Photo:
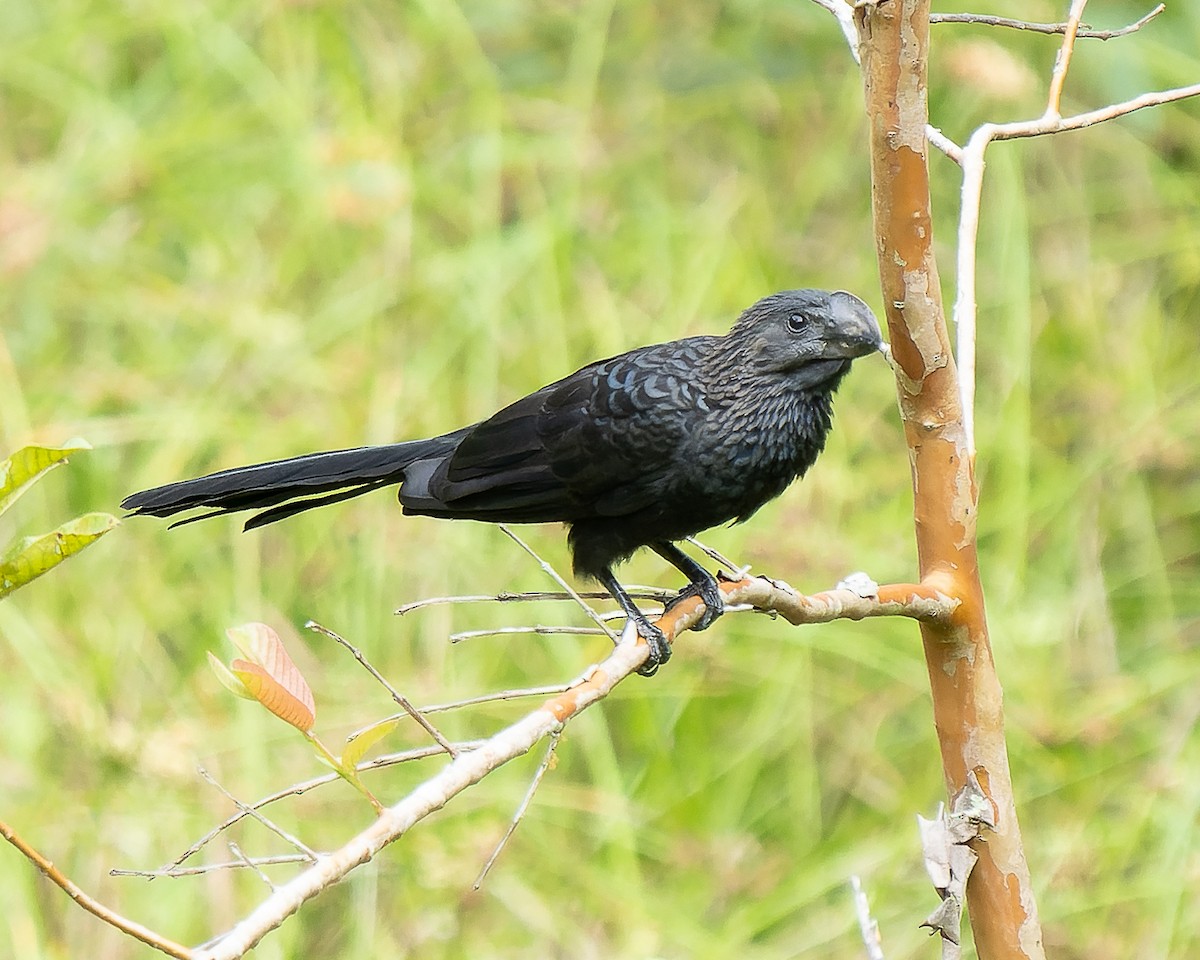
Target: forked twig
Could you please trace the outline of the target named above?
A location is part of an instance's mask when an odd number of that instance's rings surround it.
[[[573,588],[554,568],[526,543],[506,524],[498,524],[499,529],[531,557],[579,606],[590,619],[616,644],[620,638],[608,626],[600,615]]]
[[[318,855],[298,838],[275,823],[264,815],[256,808],[241,801],[225,788],[203,767],[198,767],[197,772],[204,780],[220,792],[245,814],[251,817],[282,839],[310,861],[315,862]]]
[[[1058,116],[1050,109],[1039,119],[1001,124],[984,124],[974,132],[962,152],[961,165],[963,171],[957,256],[957,291],[953,312],[957,334],[956,357],[960,375],[961,395],[969,451],[974,454],[974,424],[977,322],[976,277],[977,245],[986,149],[994,141],[1037,137],[1081,129],[1124,116],[1139,110],[1200,95],[1200,83],[1188,86],[1144,94],[1125,102],[1067,117]]]
[[[1039,119],[1003,124],[984,124],[976,130],[962,148],[930,124],[925,125],[927,142],[956,162],[963,170],[956,268],[957,286],[953,312],[956,334],[955,357],[958,369],[966,448],[972,457],[975,453],[974,422],[977,338],[976,255],[986,148],[992,141],[1040,136],[1081,129],[1140,110],[1200,94],[1200,84],[1146,94],[1112,106],[1064,118],[1061,114],[1061,100],[1076,40],[1084,37],[1105,40],[1126,36],[1142,29],[1166,9],[1162,2],[1136,21],[1122,28],[1103,31],[1089,30],[1081,26],[1086,0],[1072,0],[1067,21],[1049,24],[975,14],[930,14],[930,23],[974,23],[1063,36],[1049,84],[1046,110]],[[853,28],[853,7],[847,0],[812,0],[833,14],[841,25],[856,63],[860,62],[856,30],[847,30],[847,20]]]
[[[208,872],[210,868],[181,868],[182,864],[231,827],[250,815],[249,810],[239,809],[196,841],[171,862],[154,871],[110,870],[110,875],[157,876],[182,876],[198,872]],[[441,746],[427,746],[380,756],[356,765],[356,773],[380,769],[414,760],[446,755]],[[247,805],[248,809],[257,810],[290,797],[302,795],[318,787],[342,780],[341,774],[330,773],[294,784]],[[474,749],[482,744],[483,740],[461,741],[454,745],[458,753]]]

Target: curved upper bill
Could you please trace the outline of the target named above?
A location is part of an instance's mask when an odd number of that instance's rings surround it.
[[[851,359],[867,355],[882,349],[882,338],[879,323],[871,310],[862,300],[844,291],[837,291],[830,295],[830,322],[823,357]]]

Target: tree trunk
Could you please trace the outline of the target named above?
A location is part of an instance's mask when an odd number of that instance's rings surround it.
[[[1044,958],[1036,904],[1020,838],[1004,736],[1002,697],[989,642],[976,545],[977,488],[962,415],[957,374],[949,342],[933,250],[925,132],[927,121],[926,68],[929,45],[928,0],[888,0],[856,8],[870,133],[875,232],[882,288],[896,372],[899,402],[912,468],[915,528],[922,582],[962,601],[949,622],[920,625],[947,790],[955,795],[973,770],[994,807],[996,827],[970,843],[980,858],[967,885],[967,903],[980,959]]]

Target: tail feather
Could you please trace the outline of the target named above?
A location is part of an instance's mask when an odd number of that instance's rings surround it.
[[[127,497],[120,505],[134,514],[167,517],[192,509],[207,507],[215,509],[177,522],[173,526],[218,515],[248,510],[264,510],[246,522],[246,529],[274,522],[302,511],[357,496],[404,480],[405,469],[417,460],[445,455],[454,449],[457,436],[449,436],[382,446],[363,447],[313,454],[221,471],[207,476],[148,489]]]

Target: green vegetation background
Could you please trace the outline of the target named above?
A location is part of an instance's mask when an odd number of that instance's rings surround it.
[[[877,304],[859,83],[833,19],[809,3],[297,2],[5,2],[0,51],[0,448],[83,435],[99,448],[48,479],[5,519],[5,541],[152,485],[254,460],[431,434],[468,422],[597,356],[726,325],[760,294],[795,285],[849,287]],[[981,226],[979,425],[982,561],[1025,835],[1050,949],[1060,959],[1200,956],[1200,698],[1200,377],[1200,103],[1189,102],[1061,138],[993,147]],[[917,924],[935,902],[921,868],[913,815],[933,812],[943,788],[919,644],[912,624],[890,621],[794,629],[765,619],[732,616],[707,634],[685,636],[674,662],[573,725],[525,823],[480,893],[468,889],[525,788],[537,759],[512,764],[319,900],[259,948],[258,957],[860,957],[847,876],[864,877],[892,959],[937,955]],[[179,941],[199,942],[248,911],[265,889],[244,872],[154,883],[107,877],[109,867],[154,867],[172,858],[230,809],[193,771],[199,763],[245,800],[321,772],[291,729],[220,689],[204,662],[228,625],[259,618],[281,629],[318,693],[318,728],[331,739],[390,711],[386,697],[340,649],[300,628],[310,616],[349,637],[419,703],[569,677],[604,652],[597,639],[504,637],[447,645],[452,630],[579,619],[565,607],[443,607],[397,620],[392,608],[420,597],[544,587],[545,577],[494,528],[404,518],[382,493],[245,536],[227,519],[167,533],[163,524],[137,520],[0,606],[0,813],[89,891]],[[913,576],[909,475],[887,367],[866,360],[841,391],[835,436],[814,474],[743,527],[712,532],[713,545],[805,589],[820,589],[859,567],[882,581]],[[1037,115],[1057,40],[945,25],[936,28],[931,103],[937,124],[960,141],[979,121]],[[1200,79],[1200,7],[1180,0],[1138,37],[1080,44],[1065,103],[1077,110]],[[8,848],[0,849],[0,956],[35,958],[150,956],[80,912]],[[271,813],[317,847],[330,847],[368,821],[369,808],[337,784]],[[931,159],[944,274],[950,296],[957,171],[940,155]],[[445,719],[452,736],[477,736],[523,708],[510,705]],[[379,796],[397,798],[429,767],[376,774]],[[656,558],[639,558],[625,570],[632,581],[679,582]],[[1033,1],[983,8],[1050,21],[1065,5]],[[281,853],[278,839],[252,827],[234,834],[248,854]],[[1100,26],[1135,20],[1146,3],[1095,4]],[[567,567],[560,530],[528,531],[548,559]]]

